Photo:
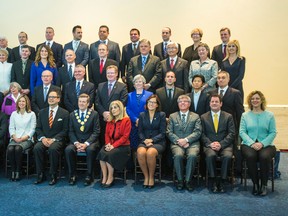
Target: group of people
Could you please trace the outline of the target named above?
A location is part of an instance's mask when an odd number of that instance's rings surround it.
[[[149,40],[145,39],[140,40],[140,30],[133,28],[130,32],[131,43],[123,46],[121,59],[118,44],[108,39],[109,31],[108,26],[99,26],[99,40],[91,44],[89,49],[88,45],[81,41],[82,35],[81,25],[72,28],[73,40],[63,46],[53,41],[54,31],[52,27],[46,27],[46,41],[34,48],[27,45],[27,33],[21,32],[18,36],[20,45],[10,50],[5,45],[6,38],[0,38],[0,72],[2,112],[0,116],[1,124],[1,138],[9,139],[7,153],[12,170],[10,180],[20,180],[22,152],[33,146],[37,176],[35,184],[41,183],[46,179],[45,170],[45,157],[49,156],[51,178],[49,184],[54,185],[57,181],[57,168],[63,152],[68,165],[69,185],[76,184],[76,156],[85,151],[87,159],[87,174],[84,184],[89,185],[94,181],[94,160],[99,159],[102,173],[101,187],[112,187],[114,180],[114,169],[123,170],[131,157],[135,154],[144,176],[143,188],[153,188],[157,155],[163,155],[168,165],[171,153],[177,178],[176,188],[181,191],[184,187],[191,191],[195,188],[192,179],[200,152],[204,152],[207,169],[213,183],[212,192],[225,192],[224,185],[232,156],[237,149],[239,134],[242,140],[241,150],[248,166],[248,171],[253,182],[253,194],[267,195],[268,173],[271,159],[276,154],[273,142],[276,135],[275,119],[272,113],[265,110],[266,102],[264,95],[259,91],[251,92],[247,99],[250,111],[244,113],[243,101],[244,95],[242,83],[245,71],[245,58],[240,55],[240,46],[238,40],[230,40],[231,33],[229,28],[221,28],[220,33],[222,43],[214,48],[210,60],[210,50],[207,44],[201,42],[203,31],[198,28],[192,30],[191,35],[194,44],[186,48],[181,59],[181,45],[171,41],[171,29],[167,27],[162,29],[162,42],[154,46],[154,55],[151,54],[151,45]],[[221,174],[219,178],[216,172],[216,157],[221,157]],[[256,168],[259,160],[261,170],[260,183]]]

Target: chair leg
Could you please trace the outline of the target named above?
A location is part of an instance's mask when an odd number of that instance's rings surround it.
[[[275,172],[274,168],[275,164],[275,158],[272,158],[272,168],[271,166],[272,170],[272,175],[271,179],[272,183],[272,192],[274,192],[274,178]]]

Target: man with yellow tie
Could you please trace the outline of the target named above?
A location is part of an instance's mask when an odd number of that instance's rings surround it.
[[[222,103],[222,99],[220,95],[216,94],[211,96],[210,102],[210,106],[211,110],[201,116],[202,128],[203,132],[202,133],[201,140],[203,145],[203,149],[206,156],[206,166],[208,170],[209,175],[213,181],[212,193],[221,192],[221,193],[225,192],[224,186],[223,184],[227,178],[227,172],[233,153],[233,144],[235,137],[235,128],[233,119],[232,115],[226,112],[221,111]],[[216,179],[216,159],[219,155],[221,158],[221,173],[220,177]]]

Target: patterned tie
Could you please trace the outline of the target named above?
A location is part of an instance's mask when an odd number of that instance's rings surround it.
[[[69,68],[68,73],[70,80],[71,82],[73,77],[72,74],[72,65],[70,65]]]
[[[136,54],[137,48],[137,44],[135,42],[133,45],[133,50],[134,56]]]
[[[47,46],[50,47],[50,42],[47,42]]]
[[[182,118],[181,119],[182,125],[184,125],[186,121],[186,114],[182,114]]]
[[[226,56],[226,46],[228,45],[224,45],[223,53],[224,59]]]
[[[224,94],[224,90],[221,89],[220,92],[220,97],[223,98]]]
[[[76,88],[76,92],[77,98],[79,97],[80,93],[80,81],[78,81],[77,84]]]
[[[170,68],[173,69],[174,67],[174,59],[171,59],[170,62]]]
[[[172,89],[168,89],[168,97],[171,101],[172,99]]]
[[[101,59],[100,64],[100,74],[102,74],[104,66],[104,59]]]
[[[52,128],[53,120],[53,110],[50,110],[49,121],[49,127]]]
[[[110,96],[112,89],[112,84],[110,82],[108,85],[108,96]]]
[[[46,85],[44,88],[44,102],[45,102],[47,98],[48,88]]]
[[[27,61],[22,61],[22,69],[23,75],[25,73],[26,65]]]
[[[217,133],[218,131],[218,114],[216,113],[215,112],[213,120],[215,132]]]
[[[81,121],[84,121],[84,113],[82,111],[81,115],[81,119],[80,117]]]
[[[167,42],[164,42],[164,57],[168,56],[167,55]]]
[[[143,72],[145,67],[146,61],[146,57],[144,55],[142,58],[142,72]]]

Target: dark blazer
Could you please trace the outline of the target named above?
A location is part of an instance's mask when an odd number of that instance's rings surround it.
[[[76,55],[76,57],[75,61],[76,65],[80,64],[84,66],[85,68],[88,63],[89,59],[89,48],[88,44],[87,44],[83,42],[81,40],[77,49],[76,52],[74,51]],[[67,63],[65,59],[65,53],[67,49],[69,49],[73,50],[73,48],[72,41],[64,45],[62,61],[65,66]]]
[[[7,61],[8,63],[12,63],[11,60],[12,49],[7,47],[6,46],[6,50],[8,53],[8,57]]]
[[[243,103],[242,96],[239,90],[233,89],[235,88],[228,87],[228,88],[224,95],[222,99],[222,105],[221,110],[222,110],[231,114],[233,117],[236,130],[238,132],[240,121],[242,114],[245,110],[244,109]],[[218,89],[215,90],[210,93],[218,94]]]
[[[106,59],[105,64],[102,71],[102,74],[100,74],[100,60],[101,59],[97,58],[92,60],[89,62],[89,81],[93,83],[94,83],[95,91],[98,87],[99,83],[105,82],[107,81],[106,72],[106,68],[111,65],[119,66],[118,62],[112,59]]]
[[[126,76],[126,72],[128,69],[128,65],[132,57],[139,55],[140,55],[139,42],[137,48],[137,49],[134,55],[133,47],[133,43],[129,43],[122,47],[122,56],[120,65],[120,69],[121,73],[119,73],[119,77],[121,77]]]
[[[11,52],[11,63],[12,63],[21,59],[21,57],[19,53],[19,46],[15,47],[14,47]],[[30,53],[29,59],[33,61],[35,60],[36,52],[35,53],[35,48],[30,46],[29,46],[31,54]]]
[[[11,71],[11,82],[17,82],[22,88],[23,89],[29,89],[30,91],[30,72],[31,66],[33,61],[29,59],[27,61],[24,73],[23,75],[22,66],[22,61],[21,59],[13,63]]]
[[[138,132],[140,141],[138,142],[143,143],[145,139],[152,139],[154,144],[160,144],[164,146],[165,146],[166,142],[165,136],[166,130],[166,116],[164,112],[155,112],[153,120],[151,124],[148,110],[144,112],[140,113],[139,119]]]
[[[66,138],[68,134],[69,120],[69,115],[68,111],[60,107],[59,106],[56,114],[51,128],[49,126],[49,107],[46,108],[39,111],[39,118],[37,119],[36,132],[37,136],[37,140],[38,140],[42,137],[51,138],[55,138],[57,142],[58,141],[64,141]]]
[[[116,62],[120,63],[120,51],[119,44],[113,41],[109,40],[108,39],[108,44],[107,44],[109,52],[108,54],[108,58],[111,59],[115,60]],[[99,58],[98,53],[98,47],[100,43],[100,41],[98,40],[90,45],[90,60],[94,59]]]
[[[7,117],[4,113],[0,111],[0,149],[2,149],[2,147],[6,147],[6,143],[4,143],[5,139],[4,139],[7,135],[8,128]]]
[[[213,48],[211,60],[212,59],[216,61],[217,61],[219,69],[223,69],[220,67],[222,66],[222,62],[224,58],[224,56],[222,50],[222,44],[218,45]]]
[[[222,111],[220,113],[218,127],[217,134],[215,131],[213,120],[211,115],[211,111],[209,111],[201,116],[202,128],[202,132],[201,141],[204,146],[208,148],[211,143],[217,141],[221,144],[221,149],[223,149],[229,147],[233,147],[235,139],[235,128],[233,119],[232,115],[226,112]]]
[[[41,85],[34,88],[34,93],[32,97],[31,105],[32,109],[36,115],[37,117],[38,115],[40,110],[45,108],[49,106],[47,99],[48,99],[47,97],[45,102],[44,99],[44,94],[43,85]],[[51,85],[48,91],[47,96],[48,96],[50,91],[55,90],[60,91],[62,90],[58,87],[54,85]]]
[[[108,96],[108,82],[100,83],[98,86],[95,99],[95,104],[94,109],[96,109],[101,116],[102,117],[104,112],[109,110],[110,103],[115,100],[119,100],[124,104],[122,105],[126,106],[128,96],[127,89],[126,85],[120,82],[116,81],[112,90],[110,94],[110,96]]]
[[[73,76],[71,81],[69,76],[67,65],[65,64],[63,67],[59,68],[56,82],[56,85],[62,89],[63,96],[64,94],[65,86],[68,82],[75,81],[75,77]]]
[[[63,46],[61,44],[57,43],[54,40],[53,43],[51,47],[55,61],[56,67],[59,68],[62,66],[62,62]],[[46,44],[46,42],[43,43],[39,44],[38,44],[36,48],[36,51],[38,51],[39,47],[44,44]]]
[[[163,86],[165,86],[165,80],[166,72],[171,71],[173,71],[174,72],[176,77],[176,81],[174,84],[175,86],[184,90],[186,94],[188,91],[189,93],[189,84],[188,79],[189,73],[188,62],[185,60],[179,57],[178,56],[177,60],[174,65],[173,70],[170,66],[170,59],[168,56],[168,58],[162,61],[161,62],[162,74]]]
[[[128,86],[131,91],[134,89],[133,84],[133,79],[136,75],[140,74],[144,76],[146,80],[146,84],[147,83],[151,84],[151,87],[147,90],[150,91],[155,92],[162,80],[162,72],[160,60],[157,56],[154,56],[149,54],[146,60],[146,64],[145,65],[143,73],[142,70],[142,56],[140,55],[134,57],[130,60],[127,73],[127,82]]]
[[[78,104],[78,98],[76,92],[76,79],[75,81],[67,83],[65,87],[64,103],[65,107],[70,113],[77,109],[79,109]],[[92,107],[95,96],[95,93],[94,84],[90,82],[84,80],[80,90],[80,94],[85,93],[89,95],[90,97],[90,103],[89,108],[91,108]]]
[[[209,95],[206,93],[202,91],[201,91],[199,99],[197,105],[196,109],[195,110],[194,101],[194,95],[193,90],[192,92],[187,94],[191,99],[190,111],[197,113],[200,116],[205,113],[211,110],[210,109],[209,103],[210,103],[209,99]]]
[[[89,117],[85,123],[84,121],[84,131],[81,131],[80,128],[82,125],[79,123],[77,118],[75,114],[76,112],[80,117],[79,110],[75,110],[74,112],[70,113],[69,128],[69,138],[71,143],[73,144],[77,142],[83,143],[88,142],[89,144],[96,143],[99,145],[98,139],[100,132],[99,114],[95,111],[91,109],[89,110],[88,108],[87,113],[90,112]]]
[[[169,58],[168,53],[165,57],[164,53],[163,44],[165,42],[160,42],[162,43],[159,43],[154,46],[154,50],[153,55],[159,57],[160,61],[161,61],[167,58],[168,56]],[[178,52],[177,54],[180,58],[182,53],[181,50],[181,46],[182,45],[178,44]]]
[[[177,100],[179,96],[184,94],[184,90],[176,87],[175,88],[172,101],[168,99],[167,90],[166,92],[166,87],[162,87],[156,90],[156,94],[159,98],[161,103],[161,109],[164,113],[165,112],[167,118],[173,113],[179,111],[179,109],[178,105]]]

